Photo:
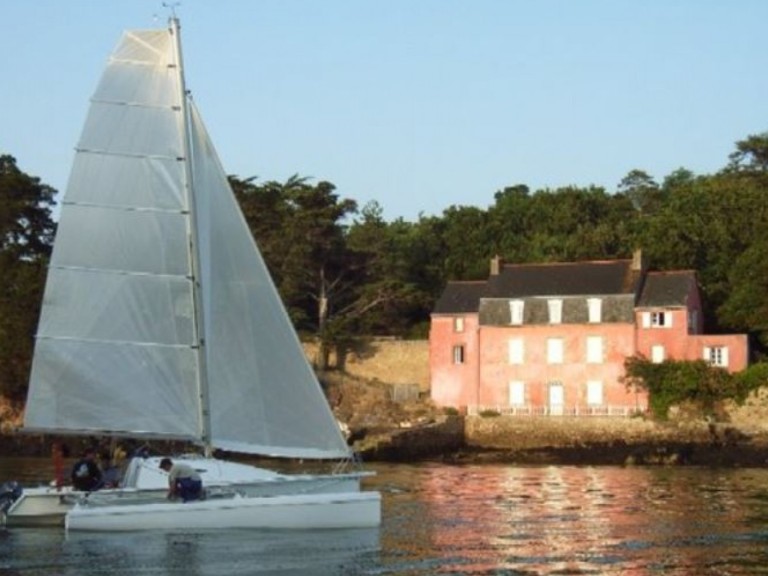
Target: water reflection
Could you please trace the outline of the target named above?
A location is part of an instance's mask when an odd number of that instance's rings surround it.
[[[768,574],[768,470],[713,470],[701,468],[668,468],[467,466],[425,465],[375,465],[378,475],[366,482],[383,493],[383,523],[380,530],[299,532],[241,531],[111,534],[65,534],[59,530],[0,530],[0,574],[107,574],[114,576],[141,574],[213,574],[390,575],[423,576],[435,574],[535,574],[730,575]],[[6,462],[0,459],[0,482],[17,477]]]
[[[439,466],[412,468],[414,493],[392,499],[413,499],[425,505],[417,514],[419,521],[417,544],[405,546],[389,533],[383,546],[409,550],[418,558],[442,558],[441,571],[460,574],[483,574],[503,570],[536,574],[613,573],[652,574],[697,574],[748,573],[755,567],[767,565],[768,526],[755,520],[768,516],[768,501],[763,486],[768,478],[768,471],[711,470],[700,469],[474,466],[451,468]]]

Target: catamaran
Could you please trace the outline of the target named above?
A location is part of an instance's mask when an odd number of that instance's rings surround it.
[[[71,530],[132,530],[180,527],[346,528],[379,526],[381,516],[380,493],[360,488],[367,471],[353,468],[330,474],[287,474],[212,457],[214,448],[235,453],[299,459],[354,461],[238,205],[209,136],[185,84],[179,22],[174,15],[166,29],[125,32],[109,60],[90,105],[63,202],[42,305],[24,419],[25,432],[190,441],[202,447],[204,453],[185,460],[200,472],[209,495],[207,500],[183,503],[165,501],[167,477],[159,467],[159,458],[132,458],[119,488],[85,494],[48,486],[27,489],[7,508],[6,523],[63,523]]]

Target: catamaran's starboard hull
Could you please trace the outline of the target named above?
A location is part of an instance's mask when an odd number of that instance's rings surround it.
[[[184,503],[176,502],[152,504],[105,506],[77,506],[65,515],[66,530],[75,531],[101,531],[108,532],[158,530],[168,530],[172,531],[241,528],[262,529],[316,529],[375,528],[381,524],[381,498],[378,492],[361,492],[355,493],[321,494],[266,497],[237,497]]]

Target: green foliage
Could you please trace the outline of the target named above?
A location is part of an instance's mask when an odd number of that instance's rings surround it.
[[[677,361],[671,360],[660,363],[654,363],[642,357],[632,357],[625,360],[625,385],[647,391],[649,395],[649,405],[652,413],[659,419],[667,419],[670,406],[686,402],[697,404],[705,413],[713,413],[718,402],[728,399],[742,400],[747,392],[745,383],[722,368],[714,367],[702,360],[692,361]]]
[[[31,362],[34,335],[38,320],[46,271],[55,225],[51,218],[51,210],[54,204],[54,190],[41,183],[39,179],[25,174],[17,167],[15,159],[10,156],[0,156],[0,394],[14,401],[21,401],[25,395]]]
[[[751,365],[746,369],[733,376],[737,381],[737,386],[740,394],[734,399],[740,403],[744,401],[749,393],[763,387],[768,387],[768,362],[760,362]]]
[[[486,409],[479,412],[479,416],[485,418],[491,418],[500,417],[501,415],[499,411],[490,409]]]

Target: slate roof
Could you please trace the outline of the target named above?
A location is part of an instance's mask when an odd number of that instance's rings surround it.
[[[683,271],[649,272],[646,279],[637,307],[656,307],[687,306],[687,296],[697,285],[696,275],[694,271],[687,270]]]
[[[440,314],[477,313],[479,308],[479,301],[487,285],[487,281],[450,281],[435,305],[433,313]]]
[[[567,263],[511,264],[504,264],[498,275],[489,277],[488,288],[483,296],[491,298],[519,298],[539,296],[621,295],[637,293],[642,277],[640,272],[632,269],[632,259],[628,260],[594,261]]]

